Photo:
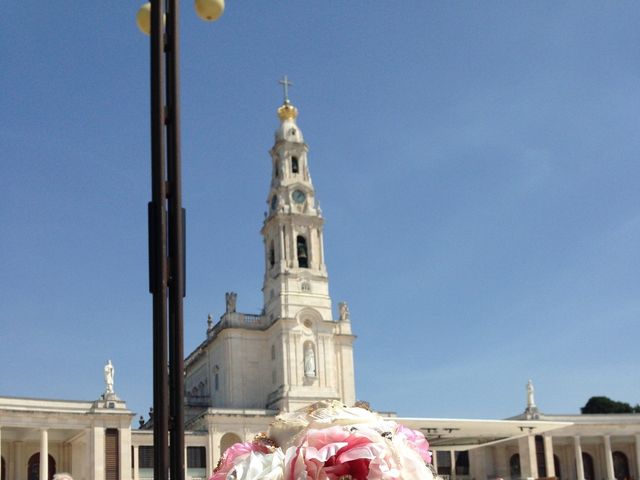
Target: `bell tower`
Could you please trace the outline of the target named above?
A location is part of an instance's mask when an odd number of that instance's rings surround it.
[[[244,313],[237,310],[237,295],[231,291],[226,294],[226,311],[214,326],[212,319],[208,321],[207,338],[186,360],[186,390],[194,402],[217,408],[265,409],[270,412],[295,410],[321,400],[338,400],[351,406],[355,401],[355,390],[352,329],[347,303],[339,303],[337,319],[333,316],[323,244],[323,217],[317,201],[309,170],[308,149],[297,121],[298,112],[288,98],[289,83],[285,76],[282,82],[285,88],[283,104],[277,110],[279,122],[273,147],[270,151],[272,169],[267,199],[268,209],[261,230],[265,251],[263,288],[264,304],[260,314]]]
[[[298,111],[289,100],[288,93],[289,82],[285,76],[281,83],[284,87],[284,101],[277,111],[280,124],[275,133],[275,143],[270,151],[272,168],[270,185],[267,197],[268,210],[261,230],[265,251],[265,272],[263,286],[265,320],[271,325],[268,331],[273,369],[271,377],[275,388],[268,393],[267,407],[283,411],[291,411],[323,399],[335,399],[351,405],[355,400],[353,340],[347,303],[340,303],[338,318],[333,318],[324,253],[323,236],[324,220],[316,196],[309,169],[308,148],[297,122]]]
[[[318,311],[324,320],[332,320],[331,305],[328,289],[328,277],[324,259],[323,234],[324,220],[315,193],[310,174],[308,160],[308,147],[296,122],[298,112],[288,99],[288,79],[281,80],[285,88],[284,102],[277,112],[281,123],[275,133],[275,143],[271,151],[272,170],[270,188],[267,196],[268,212],[261,231],[264,239],[265,253],[265,273],[263,287],[265,314],[272,319],[294,317],[301,308],[311,307]]]

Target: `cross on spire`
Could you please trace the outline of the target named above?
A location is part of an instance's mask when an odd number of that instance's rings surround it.
[[[289,81],[286,75],[284,75],[284,76],[279,82],[282,86],[283,84],[284,96],[284,101],[285,103],[289,103],[288,91],[288,87],[293,85],[293,83]]]

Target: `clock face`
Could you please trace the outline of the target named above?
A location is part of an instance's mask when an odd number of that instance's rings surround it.
[[[295,202],[299,204],[304,202],[306,197],[305,193],[303,191],[299,190],[295,190],[292,194],[292,198]]]

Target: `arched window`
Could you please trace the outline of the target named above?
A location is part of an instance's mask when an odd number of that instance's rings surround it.
[[[271,359],[275,361],[276,355],[275,345],[271,345]]]
[[[308,262],[308,254],[307,243],[305,237],[301,236],[297,236],[296,245],[297,243],[297,248],[298,266],[301,268],[308,268],[309,263]]]
[[[34,454],[29,458],[28,463],[28,480],[39,480],[40,458],[40,452]],[[51,455],[48,455],[48,476],[49,480],[52,480],[53,476],[56,472],[56,463],[54,459]]]
[[[614,477],[618,480],[625,480],[630,478],[629,465],[627,457],[624,453],[619,451],[615,451],[612,455],[613,459],[614,473]]]
[[[218,391],[219,389],[219,374],[216,372],[214,376],[214,383],[215,391]]]
[[[590,454],[583,452],[582,454],[583,466],[584,476],[585,480],[595,480],[595,471],[594,466],[593,459]]]
[[[291,158],[291,167],[292,173],[299,173],[299,167],[298,158],[294,156],[292,157]]]
[[[520,458],[519,454],[515,454],[510,457],[509,463],[510,471],[510,477],[513,479],[519,479],[521,476]]]
[[[227,449],[236,443],[240,443],[242,441],[240,437],[233,433],[225,433],[222,437],[220,441],[220,455],[222,456]]]

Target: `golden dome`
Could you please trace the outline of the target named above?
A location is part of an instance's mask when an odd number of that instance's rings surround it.
[[[287,100],[277,111],[279,117],[282,121],[289,120],[293,120],[297,117],[298,113],[297,109]]]

